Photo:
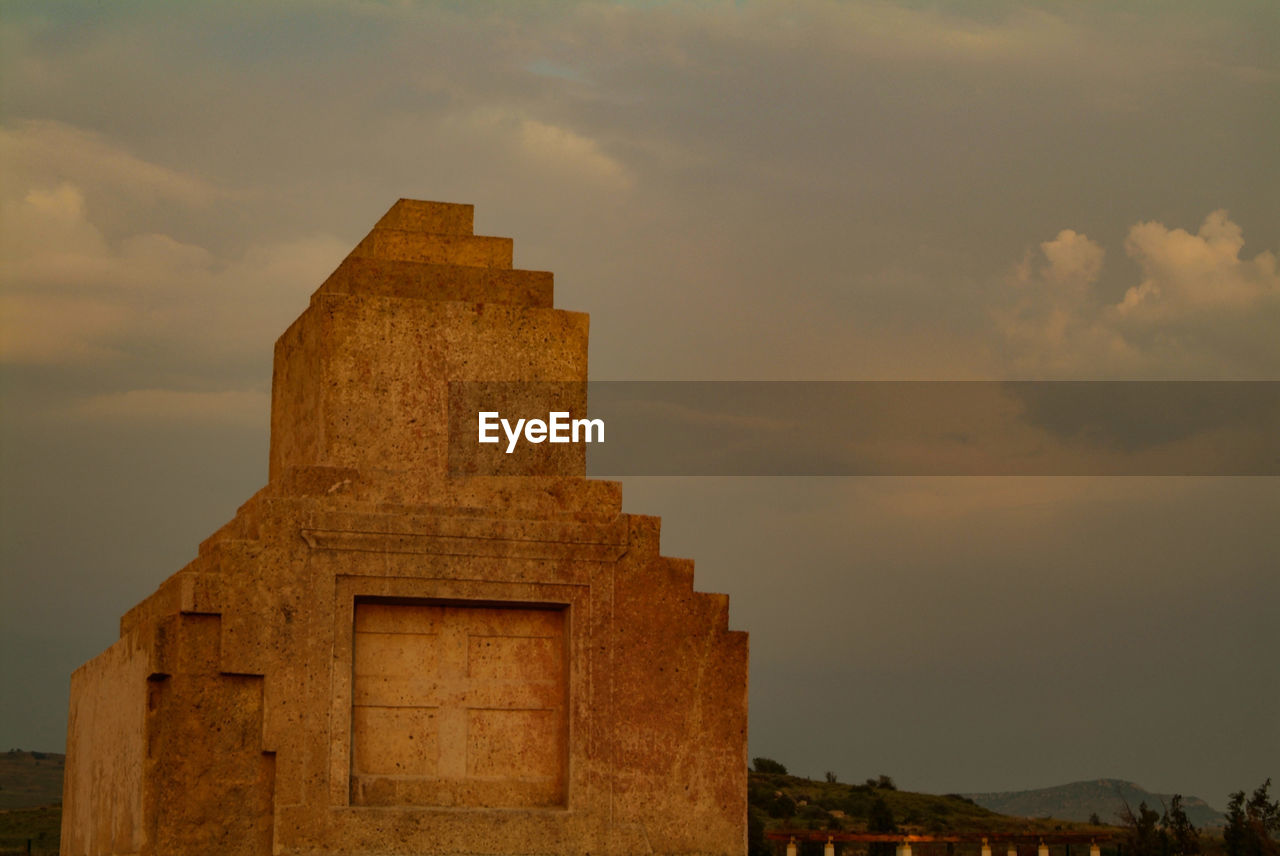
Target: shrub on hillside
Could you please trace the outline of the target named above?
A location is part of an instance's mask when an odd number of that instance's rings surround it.
[[[764,757],[758,757],[753,759],[753,767],[756,773],[769,774],[786,775],[788,771],[784,765],[772,759]]]

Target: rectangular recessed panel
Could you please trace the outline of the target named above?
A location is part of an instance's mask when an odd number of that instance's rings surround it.
[[[556,738],[557,719],[555,710],[470,710],[467,734],[467,771],[469,776],[480,778],[505,778],[528,781],[549,779],[557,764],[559,748]]]
[[[474,607],[433,603],[356,603],[353,653],[351,797],[353,804],[495,807],[564,805],[567,758],[567,675],[565,610],[513,606]]]
[[[558,682],[561,666],[562,640],[554,637],[504,636],[471,636],[469,640],[468,665],[469,675],[474,679]]]
[[[431,634],[436,632],[441,612],[441,607],[417,606],[407,609],[400,605],[362,603],[357,606],[355,617],[355,632],[368,632]]]
[[[407,678],[431,676],[437,672],[438,638],[435,634],[417,634],[357,632],[354,667],[356,675]]]
[[[365,706],[357,706],[353,711],[352,772],[363,774],[380,774],[402,776],[435,776],[437,769],[438,750],[437,731],[437,711],[433,708],[388,708]]]

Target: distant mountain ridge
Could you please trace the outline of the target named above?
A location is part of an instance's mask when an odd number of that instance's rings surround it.
[[[1060,819],[1085,822],[1095,812],[1103,823],[1117,823],[1126,803],[1136,813],[1139,804],[1144,802],[1160,814],[1169,803],[1173,794],[1156,794],[1130,781],[1104,778],[1071,783],[1047,788],[1019,791],[963,794],[979,805],[1001,814],[1025,817],[1054,817]],[[1183,794],[1182,806],[1192,824],[1198,827],[1216,827],[1225,824],[1225,816],[1200,798]]]

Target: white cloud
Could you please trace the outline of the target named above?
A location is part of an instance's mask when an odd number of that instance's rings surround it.
[[[1143,222],[1132,227],[1126,242],[1126,252],[1142,266],[1143,281],[1127,291],[1117,310],[1125,318],[1151,323],[1188,316],[1196,312],[1218,308],[1245,311],[1264,301],[1280,298],[1280,277],[1275,254],[1269,251],[1260,252],[1250,260],[1240,258],[1244,243],[1242,228],[1230,220],[1225,210],[1217,210],[1208,215],[1195,236],[1180,228],[1170,229],[1157,222]]]
[[[1103,247],[1072,230],[1064,230],[1017,265],[1012,281],[1017,291],[1013,302],[994,311],[1015,375],[1030,377],[1158,377],[1203,379],[1266,378],[1280,374],[1280,355],[1273,343],[1280,340],[1280,279],[1274,252],[1264,250],[1250,259],[1242,258],[1243,230],[1222,209],[1209,214],[1196,235],[1156,222],[1140,222],[1131,228],[1125,243],[1126,253],[1141,266],[1142,279],[1113,304],[1103,300],[1096,287],[1103,270]]]
[[[0,239],[6,249],[6,257],[27,256],[46,243],[55,243],[65,249],[78,249],[90,252],[99,252],[103,246],[102,236],[87,220],[84,194],[80,186],[64,181],[53,187],[32,186],[17,199],[5,199],[3,213],[5,227],[4,234]]]
[[[1053,240],[1041,243],[1040,248],[1048,264],[1040,271],[1044,281],[1054,287],[1081,291],[1096,283],[1101,270],[1105,253],[1101,246],[1084,235],[1065,228]]]
[[[550,189],[560,190],[569,186],[581,191],[611,193],[626,191],[634,186],[635,178],[631,170],[608,152],[601,140],[564,123],[535,118],[524,108],[505,104],[502,98],[493,103],[454,112],[429,125],[437,144],[444,141],[453,158],[482,157],[485,165],[482,173],[488,177],[499,177],[506,196],[526,194],[543,195]]]
[[[323,235],[264,242],[227,256],[162,233],[133,231],[111,239],[100,225],[100,216],[82,186],[66,178],[51,184],[40,184],[41,176],[76,173],[75,156],[65,170],[50,160],[44,168],[12,171],[0,205],[4,228],[0,233],[0,362],[17,365],[84,365],[107,361],[117,388],[142,384],[150,388],[96,401],[84,414],[158,416],[183,410],[198,416],[210,407],[245,412],[237,396],[261,394],[238,392],[261,382],[269,365],[272,341],[306,305],[306,298],[344,256],[349,242]],[[158,193],[176,193],[190,203],[210,198],[199,185],[94,141],[96,162],[116,165],[120,176],[150,177]],[[89,137],[59,127],[55,135],[81,140]],[[213,387],[233,390],[211,399],[202,391]],[[5,132],[9,146],[24,133]],[[247,371],[252,354],[257,369]]]
[[[597,141],[566,128],[531,119],[525,119],[520,123],[519,136],[521,147],[533,160],[541,162],[553,170],[582,175],[600,183],[620,189],[630,188],[632,181],[631,176],[620,163],[603,152]]]
[[[1039,254],[1028,253],[1015,269],[1012,281],[1017,289],[1017,297],[1011,306],[998,308],[996,315],[1004,335],[1017,355],[1014,368],[1021,374],[1028,369],[1026,353],[1033,355],[1034,370],[1055,373],[1067,367],[1059,364],[1082,337],[1092,336],[1081,310],[1093,301],[1091,288],[1098,280],[1105,252],[1101,246],[1083,234],[1064,228],[1054,239],[1039,244]]]
[[[306,305],[307,297],[346,254],[346,242],[324,235],[250,247],[239,258],[222,259],[203,247],[187,244],[163,234],[138,234],[108,243],[84,216],[48,228],[15,205],[7,210],[27,240],[16,245],[6,241],[0,267],[5,282],[4,361],[30,363],[96,358],[109,351],[124,353],[161,342],[187,358],[204,358],[213,369],[219,357],[243,359],[245,346],[264,356],[269,355],[271,342]],[[61,235],[80,235],[77,241],[60,241]]]
[[[34,189],[28,192],[24,200],[34,211],[52,220],[73,223],[84,217],[84,199],[82,191],[67,182],[52,190]]]
[[[77,186],[109,189],[112,193],[155,200],[162,199],[189,205],[203,205],[228,196],[227,191],[202,178],[143,160],[113,145],[100,135],[56,121],[46,120],[29,120],[7,127],[0,127],[0,161],[5,164],[7,173],[22,180],[50,184],[72,183]]]
[[[14,364],[62,364],[95,361],[110,356],[113,352],[108,342],[112,335],[126,326],[129,318],[128,308],[109,301],[86,296],[2,294],[0,298],[0,362]]]

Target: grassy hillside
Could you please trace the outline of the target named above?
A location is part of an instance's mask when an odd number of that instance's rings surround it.
[[[60,834],[62,785],[66,757],[62,754],[15,750],[0,753],[0,856],[11,854],[54,854],[58,852]]]
[[[0,810],[0,856],[11,854],[54,854],[58,852],[60,836],[61,809],[58,805],[44,807]],[[27,841],[31,842],[31,850],[27,850]]]
[[[24,808],[50,805],[61,801],[65,756],[61,754],[13,750],[0,754],[0,809]]]
[[[887,807],[897,830],[905,833],[932,834],[970,832],[1029,833],[1059,831],[1102,831],[1110,828],[1056,819],[1011,817],[995,813],[960,795],[931,795],[863,784],[817,781],[785,774],[750,772],[747,797],[752,811],[767,829],[812,829],[869,831],[869,821],[877,799]]]
[[[1015,817],[997,813],[962,795],[935,795],[896,790],[889,782],[856,784],[813,780],[784,773],[749,772],[748,793],[753,840],[759,843],[764,830],[882,831],[886,822],[897,832],[920,834],[984,833],[1005,834],[1030,834],[1052,832],[1116,832],[1115,828],[1046,817]],[[25,852],[25,840],[32,839],[34,852],[56,852],[61,812],[61,787],[65,759],[63,755],[13,750],[0,755],[0,856],[10,852]],[[770,852],[768,845],[756,850],[752,852]]]

